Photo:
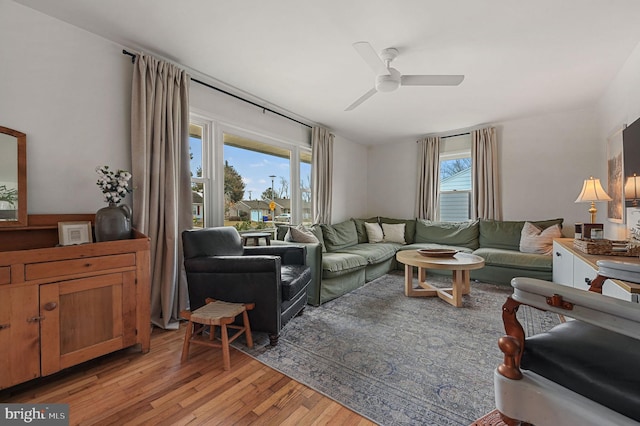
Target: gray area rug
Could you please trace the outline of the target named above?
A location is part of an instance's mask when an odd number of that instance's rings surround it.
[[[302,316],[294,318],[283,330],[277,347],[269,346],[266,334],[254,332],[255,348],[249,349],[241,342],[234,342],[234,346],[267,365],[326,395],[379,424],[386,425],[467,425],[495,408],[493,390],[493,371],[503,360],[496,341],[504,334],[500,309],[511,291],[510,287],[471,282],[471,294],[463,297],[463,308],[456,308],[437,298],[409,298],[404,296],[403,272],[393,272],[339,298],[318,307],[307,306]],[[518,315],[528,334],[546,330],[559,322],[558,316],[522,306]],[[429,276],[429,282],[446,287],[451,277]]]

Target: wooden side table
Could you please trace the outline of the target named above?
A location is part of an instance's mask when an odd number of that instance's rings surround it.
[[[264,238],[266,243],[266,245],[270,246],[271,234],[267,232],[256,232],[254,233],[246,233],[241,235],[242,237],[243,245],[247,245],[248,241],[251,240],[253,241],[254,245],[258,246],[260,238]]]
[[[188,357],[189,347],[191,343],[214,347],[218,347],[222,348],[224,370],[230,370],[230,361],[229,344],[242,334],[245,334],[248,348],[252,348],[253,344],[247,311],[251,310],[255,307],[254,303],[245,304],[239,303],[232,303],[207,299],[207,304],[199,308],[192,312],[187,310],[181,312],[180,316],[189,321],[185,334],[181,362],[187,361]],[[215,342],[215,326],[221,326],[221,343]],[[243,317],[243,326],[239,326],[232,324],[237,316],[241,314]],[[229,337],[227,328],[231,328],[239,330],[233,336]],[[204,338],[203,331],[209,326],[209,338]]]

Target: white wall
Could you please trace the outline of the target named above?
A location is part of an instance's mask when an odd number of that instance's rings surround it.
[[[130,57],[122,55],[122,46],[8,0],[0,1],[0,125],[27,133],[28,193],[28,214],[61,213],[93,213],[105,205],[96,183],[95,166],[103,165],[130,170],[130,97],[132,66]],[[190,93],[191,106],[213,114],[218,118],[247,130],[288,141],[308,141],[311,133],[308,128],[217,92],[192,82]],[[333,147],[335,155],[333,218],[339,220],[359,215],[366,210],[366,147],[337,136]]]
[[[567,111],[510,121],[497,124],[500,155],[501,179],[503,202],[503,217],[507,220],[539,220],[558,217],[563,217],[565,235],[573,235],[573,224],[577,222],[588,222],[590,218],[588,213],[589,205],[574,203],[582,188],[584,180],[592,176],[599,178],[606,187],[607,178],[603,171],[606,166],[604,154],[605,142],[598,139],[596,129],[596,116],[592,108]],[[606,204],[602,203],[596,207],[599,209],[598,220],[603,221],[606,217]]]
[[[573,235],[573,223],[589,221],[588,204],[578,204],[574,202],[581,189],[583,180],[592,175],[599,178],[606,189],[607,169],[606,163],[607,137],[625,124],[630,124],[640,117],[640,47],[639,43],[597,104],[580,109],[556,112],[493,124],[497,129],[499,147],[500,177],[503,199],[503,216],[505,220],[534,220],[558,217],[564,217],[564,235]],[[367,215],[386,215],[396,217],[410,217],[414,215],[418,150],[415,141],[399,141],[369,149]],[[605,222],[605,237],[613,239],[626,239],[626,226],[606,221],[606,203],[598,203],[598,222]]]
[[[0,125],[27,133],[28,161],[29,214],[50,213],[94,212],[104,205],[101,194],[95,184],[95,167],[102,164],[130,169],[129,124],[131,65],[129,58],[121,54],[121,46],[8,0],[0,0],[0,87]],[[588,220],[587,205],[573,204],[583,179],[592,174],[606,180],[606,138],[614,128],[638,119],[640,112],[640,47],[637,47],[599,102],[592,108],[560,112],[494,124],[498,130],[505,219],[539,219],[562,216],[567,225]],[[375,215],[410,218],[414,216],[417,145],[412,139],[369,148],[337,136],[335,142],[333,221]],[[210,90],[193,86],[191,93],[192,104],[224,115],[241,125],[250,126],[293,140],[308,134],[308,129],[262,113],[259,109],[233,100],[224,95],[212,95]],[[605,221],[605,206],[599,206],[599,220]],[[215,102],[204,101],[205,91],[207,100],[214,96]],[[609,224],[615,232],[622,227]]]
[[[337,223],[352,217],[357,218],[366,216],[367,211],[367,199],[370,192],[375,190],[367,180],[367,154],[368,150],[366,146],[358,144],[336,135],[334,142],[333,194],[332,201],[332,222]]]
[[[415,201],[417,180],[418,158],[417,160],[418,148],[416,140],[408,140],[395,142],[370,148],[368,161],[368,192],[367,213],[359,217],[380,216],[409,219],[415,217]]]
[[[245,130],[258,133],[285,141],[303,143],[309,141],[311,132],[310,128],[269,112],[265,112],[261,109],[248,103],[234,98],[198,83],[192,82],[190,86],[190,106],[192,111],[203,113],[224,123],[243,128]],[[200,77],[193,77],[202,80]]]
[[[601,172],[602,144],[597,138],[593,107],[579,110],[560,112],[493,124],[497,129],[499,149],[500,183],[503,195],[503,219],[508,220],[537,220],[560,217],[565,218],[565,233],[569,235],[572,223],[588,221],[587,206],[573,203],[579,193],[584,179]],[[414,217],[418,150],[416,141],[397,142],[371,148],[368,167],[369,185],[368,214],[409,218]]]
[[[106,165],[130,170],[129,131],[131,61],[122,55],[120,47],[101,38],[8,0],[0,0],[0,125],[27,133],[28,209],[29,214],[50,213],[91,213],[104,206],[102,195],[95,183],[97,179],[95,166]]]
[[[598,136],[600,141],[606,141],[606,138],[625,124],[629,125],[640,117],[640,44],[638,44],[617,75],[599,101],[596,108],[598,116]],[[612,239],[623,239],[627,237],[625,224],[605,223],[605,237]],[[602,164],[604,174],[606,172],[606,164]],[[606,154],[606,150],[602,154],[604,159]]]

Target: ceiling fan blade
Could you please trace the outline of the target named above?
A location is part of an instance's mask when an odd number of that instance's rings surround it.
[[[384,75],[388,74],[387,68],[384,62],[382,61],[373,48],[368,42],[363,41],[359,42],[353,43],[355,49],[374,72],[377,75],[385,74]]]
[[[403,75],[401,78],[401,86],[456,86],[462,83],[464,79],[464,75]]]
[[[350,111],[354,109],[377,92],[377,88],[373,88],[367,92],[346,108],[345,111]]]

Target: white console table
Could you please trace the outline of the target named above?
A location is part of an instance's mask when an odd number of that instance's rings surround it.
[[[602,259],[635,263],[640,264],[640,257],[590,255],[578,250],[573,247],[573,239],[569,238],[554,239],[553,248],[553,281],[558,284],[585,290],[589,289],[591,281],[595,278],[598,269],[596,263],[597,261]],[[612,297],[637,303],[640,303],[639,297],[640,293],[640,284],[631,283],[618,280],[606,280],[603,286],[602,294]]]

